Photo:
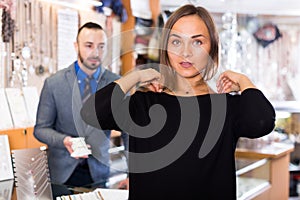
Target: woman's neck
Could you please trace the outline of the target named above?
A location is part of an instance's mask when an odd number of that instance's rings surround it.
[[[209,86],[203,79],[203,78],[196,77],[190,78],[184,78],[180,77],[179,79],[178,77],[175,87],[173,91],[168,91],[174,95],[183,96],[193,96],[209,94],[214,93],[214,92]]]

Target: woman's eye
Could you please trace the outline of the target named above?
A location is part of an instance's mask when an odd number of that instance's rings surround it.
[[[173,39],[171,43],[175,46],[179,46],[181,44],[180,40],[175,39],[174,41]]]
[[[200,40],[195,40],[194,42],[193,40],[193,45],[197,47],[197,46],[201,46],[202,45],[202,41]]]

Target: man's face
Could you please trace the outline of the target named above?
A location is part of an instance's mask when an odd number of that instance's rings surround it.
[[[78,36],[78,40],[75,46],[78,56],[78,62],[83,71],[93,71],[99,67],[102,62],[106,49],[107,38],[105,33],[103,30],[97,29],[89,29],[85,28],[83,29],[82,29]]]

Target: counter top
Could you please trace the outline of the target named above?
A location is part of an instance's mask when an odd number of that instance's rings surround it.
[[[236,157],[240,157],[257,158],[278,158],[291,152],[294,151],[294,146],[295,145],[291,144],[282,143],[275,142],[271,144],[266,146],[259,149],[249,149],[237,148],[235,153]]]

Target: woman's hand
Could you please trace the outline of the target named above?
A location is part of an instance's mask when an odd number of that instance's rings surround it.
[[[157,71],[153,69],[150,68],[148,69],[138,71],[140,79],[138,86],[141,87],[147,88],[149,90],[155,92],[162,92],[163,88],[162,84],[162,78],[161,74]]]
[[[217,89],[218,93],[222,93],[239,92],[243,92],[245,89],[250,88],[256,88],[255,86],[246,75],[228,70],[220,74],[217,83]]]
[[[144,87],[152,91],[157,92],[161,92],[163,87],[161,83],[161,74],[157,71],[155,69],[149,68],[148,69],[138,70],[134,70],[125,75],[115,82],[120,85],[120,87],[124,93],[126,93],[131,89],[137,85],[140,86]]]

